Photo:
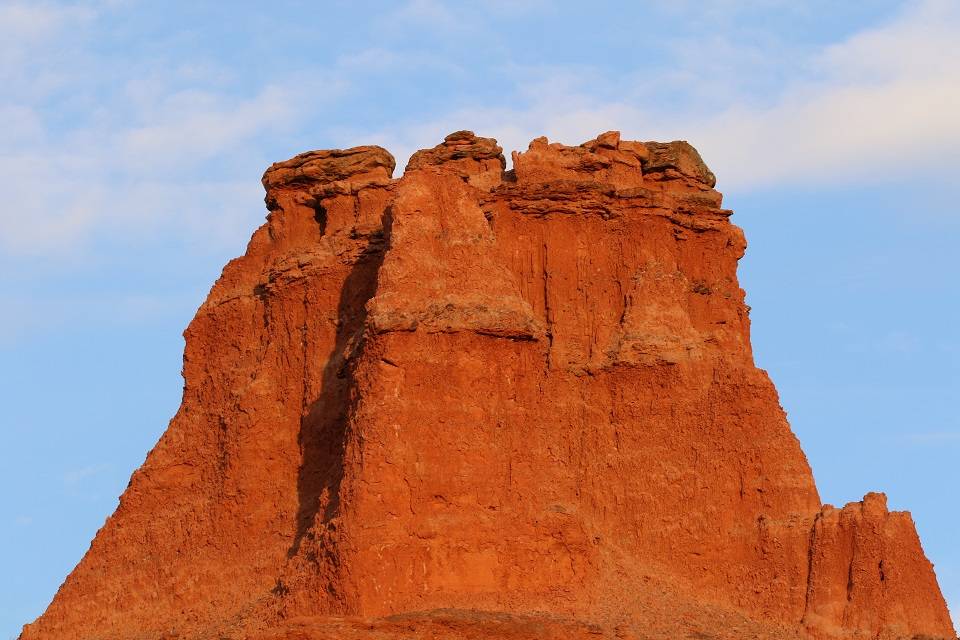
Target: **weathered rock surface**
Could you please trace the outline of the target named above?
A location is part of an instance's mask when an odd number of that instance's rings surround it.
[[[325,638],[846,638],[955,637],[942,596],[908,513],[890,513],[879,493],[839,510],[821,504],[811,472],[767,375],[752,364],[747,308],[735,272],[746,243],[714,189],[715,177],[688,143],[627,142],[613,131],[575,148],[535,139],[508,173],[497,142],[458,131],[437,147],[414,154],[403,177],[392,179],[393,157],[378,147],[311,152],[272,166],[263,177],[269,214],[242,257],[230,262],[186,332],[184,404],[43,616],[23,630],[22,640],[206,638],[318,639]]]

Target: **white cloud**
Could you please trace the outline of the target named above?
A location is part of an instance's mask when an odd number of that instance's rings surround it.
[[[960,48],[960,5],[936,0],[910,5],[897,19],[811,53],[779,50],[767,56],[753,45],[736,47],[723,38],[678,42],[675,67],[655,76],[632,75],[633,86],[619,100],[598,100],[575,79],[587,75],[583,70],[539,69],[540,81],[525,91],[526,105],[517,108],[485,107],[458,110],[405,128],[402,134],[378,132],[372,137],[392,142],[400,165],[412,149],[437,144],[443,133],[468,126],[480,134],[497,137],[506,150],[526,147],[526,142],[540,134],[573,145],[610,128],[620,129],[626,137],[645,139],[690,139],[719,176],[721,188],[746,189],[783,184],[880,183],[893,177],[931,171],[952,175],[950,167],[960,156]],[[782,71],[796,74],[772,98],[760,99],[744,79],[756,73],[772,75],[771,56]],[[659,87],[686,87],[690,103],[681,109],[656,106],[651,98]],[[785,64],[790,55],[808,57]]]
[[[224,240],[235,246],[250,232],[252,211],[258,219],[263,217],[258,167],[241,179],[221,180],[205,176],[198,168],[215,157],[226,157],[258,136],[283,129],[296,118],[296,95],[281,86],[268,86],[246,100],[210,91],[183,90],[172,92],[142,108],[133,105],[136,115],[129,124],[88,122],[57,136],[47,130],[33,108],[20,105],[0,105],[0,115],[7,115],[22,126],[12,128],[14,139],[0,151],[0,172],[8,205],[0,211],[0,252],[16,255],[67,257],[84,251],[92,240],[105,234],[122,234],[131,241],[165,229],[181,229],[185,238],[194,237],[209,242]]]
[[[412,151],[437,144],[447,132],[466,127],[498,139],[508,154],[541,134],[572,145],[613,127],[636,139],[689,139],[719,176],[721,189],[748,189],[772,185],[886,180],[912,172],[947,171],[960,156],[960,32],[960,8],[954,3],[931,0],[910,6],[895,20],[811,52],[741,43],[725,35],[677,40],[669,50],[674,66],[656,71],[642,70],[616,77],[588,68],[507,65],[515,87],[501,104],[481,104],[413,119],[402,114],[371,133],[339,125],[337,143],[343,146],[372,142],[392,150],[401,169]],[[0,32],[17,36],[0,46],[0,55],[40,59],[17,71],[0,100],[0,117],[7,125],[0,133],[0,170],[8,205],[0,213],[0,253],[55,257],[84,252],[98,236],[121,233],[132,239],[175,229],[181,238],[218,239],[238,247],[262,213],[257,152],[271,134],[296,131],[310,110],[345,93],[356,81],[375,85],[375,73],[406,73],[425,68],[463,78],[471,72],[440,56],[374,47],[340,54],[331,67],[298,71],[239,96],[233,89],[241,72],[201,61],[170,66],[91,58],[84,41],[93,38],[103,8],[15,3],[0,9]],[[418,22],[436,28],[485,28],[441,3],[417,0],[389,17],[399,23]],[[64,109],[77,109],[79,116],[56,114],[69,123],[65,131],[49,123],[49,87],[70,87]],[[96,85],[105,67],[120,84],[106,93]],[[664,91],[681,94],[680,106],[656,99]],[[230,164],[226,178],[211,178],[210,168]],[[790,80],[777,86],[775,79],[786,72]],[[716,1],[712,10],[726,10],[724,0]]]
[[[960,66],[960,4],[936,0],[909,5],[898,18],[881,27],[865,30],[813,53],[802,65],[796,80],[787,84],[777,100],[766,106],[755,106],[748,98],[733,102],[712,117],[674,121],[663,119],[673,131],[683,130],[699,147],[720,177],[722,186],[751,187],[773,184],[850,182],[855,181],[884,182],[899,174],[921,171],[941,171],[960,154]],[[736,73],[750,73],[750,68],[738,67]]]
[[[75,6],[68,6],[46,2],[22,2],[12,1],[0,6],[0,57],[5,62],[9,62],[7,55],[20,55],[36,42],[47,42],[64,29],[93,19],[94,13],[89,7]]]
[[[189,90],[177,92],[164,98],[161,104],[151,113],[147,124],[120,131],[117,160],[126,166],[147,169],[158,165],[192,163],[207,159],[243,142],[252,136],[289,122],[295,114],[293,96],[282,87],[267,86],[251,99],[239,101],[206,91]]]
[[[44,130],[41,119],[34,109],[21,105],[8,104],[0,106],[0,122],[4,123],[0,131],[0,144],[8,146],[40,141],[44,134]]]
[[[71,81],[68,64],[77,64],[84,56],[75,48],[76,42],[95,20],[97,15],[93,7],[44,2],[23,2],[13,1],[0,5],[0,79],[5,91],[0,104],[14,97],[21,99],[37,99],[63,87]]]
[[[392,19],[400,19],[423,25],[428,24],[437,28],[452,29],[460,29],[464,25],[457,17],[452,9],[443,3],[436,0],[411,0],[393,14]]]
[[[921,78],[937,78],[957,74],[956,61],[960,55],[960,42],[957,38],[957,31],[960,26],[960,7],[951,0],[927,0],[926,2],[916,3],[897,20],[887,25],[859,33],[843,42],[826,47],[815,62],[827,74],[839,79],[847,79],[859,82],[872,79],[882,81],[910,76]]]

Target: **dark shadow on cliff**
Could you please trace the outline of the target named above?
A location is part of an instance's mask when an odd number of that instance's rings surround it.
[[[287,554],[291,558],[298,554],[305,539],[313,539],[314,527],[322,510],[322,521],[327,522],[336,514],[339,504],[341,482],[343,478],[343,460],[346,442],[346,427],[350,412],[351,358],[357,353],[366,317],[366,302],[375,294],[377,275],[385,254],[390,222],[390,212],[388,208],[383,215],[383,233],[371,236],[366,246],[354,264],[342,287],[337,310],[338,323],[334,347],[329,355],[323,372],[320,395],[309,406],[301,422],[299,437],[302,459],[298,476],[298,508],[295,538]]]

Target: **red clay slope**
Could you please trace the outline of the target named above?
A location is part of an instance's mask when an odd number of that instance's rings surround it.
[[[401,179],[391,179],[395,160],[380,147],[310,152],[272,166],[264,176],[269,221],[255,232],[245,255],[229,263],[186,332],[183,405],[43,617],[24,629],[22,640],[87,640],[183,638],[690,637],[849,638],[955,637],[941,593],[908,513],[890,512],[878,493],[839,510],[821,504],[809,467],[766,374],[752,363],[747,309],[735,272],[746,243],[714,188],[714,177],[688,143],[622,142],[614,131],[574,148],[535,139],[508,173],[497,142],[458,131],[438,147],[415,154]]]

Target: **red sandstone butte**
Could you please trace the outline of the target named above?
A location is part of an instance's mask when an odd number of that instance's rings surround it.
[[[510,172],[495,141],[462,131],[413,156],[403,176],[393,180],[394,159],[380,147],[308,152],[269,168],[263,178],[269,215],[241,257],[230,262],[186,331],[183,405],[44,615],[23,629],[22,640],[217,639],[292,640],[402,638],[955,638],[947,609],[908,513],[890,511],[879,493],[840,509],[821,504],[807,460],[791,431],[769,377],[752,362],[747,307],[735,273],[746,242],[722,205],[713,175],[689,143],[625,142],[613,131],[574,148],[536,138],[526,152],[514,154]]]

